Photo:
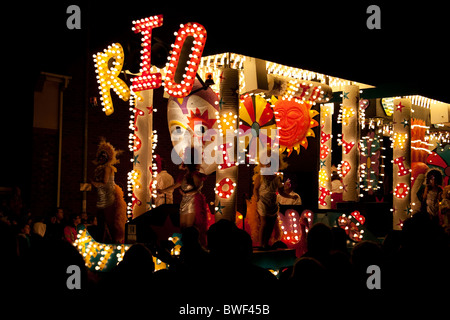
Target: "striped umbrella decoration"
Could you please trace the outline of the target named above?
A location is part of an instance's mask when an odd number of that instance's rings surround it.
[[[248,95],[241,99],[239,111],[239,125],[240,133],[239,138],[241,142],[244,141],[244,145],[248,153],[247,156],[252,163],[259,161],[258,153],[261,150],[265,150],[268,144],[275,138],[272,134],[276,132],[277,126],[273,110],[270,103],[264,98],[258,95]]]

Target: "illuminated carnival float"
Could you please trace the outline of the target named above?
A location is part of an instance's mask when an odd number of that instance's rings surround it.
[[[84,227],[80,228],[76,245],[92,270],[107,271],[119,262],[130,245],[135,242],[145,242],[145,233],[154,232],[158,238],[168,238],[174,243],[173,254],[177,254],[181,245],[176,210],[173,206],[163,212],[151,204],[156,195],[156,156],[158,133],[154,128],[154,121],[158,121],[157,111],[167,110],[168,127],[172,144],[167,143],[164,148],[170,147],[173,162],[182,160],[188,147],[194,146],[202,150],[201,173],[215,176],[214,202],[211,206],[210,221],[229,219],[250,233],[254,244],[258,242],[258,218],[254,199],[246,199],[243,208],[237,208],[238,196],[248,191],[248,186],[242,186],[238,174],[243,170],[252,171],[257,163],[276,163],[279,170],[281,162],[298,162],[307,154],[314,166],[314,181],[298,181],[308,188],[315,187],[316,206],[282,206],[278,218],[278,226],[272,240],[280,240],[290,249],[287,265],[304,251],[306,232],[317,221],[344,228],[351,243],[376,238],[368,226],[376,226],[377,216],[388,217],[390,229],[401,230],[403,221],[421,208],[416,194],[430,168],[440,170],[445,186],[450,175],[450,154],[445,124],[449,121],[448,104],[406,92],[382,91],[373,86],[229,52],[202,56],[208,33],[200,23],[189,22],[181,25],[176,32],[166,66],[159,69],[151,63],[152,30],[163,26],[163,15],[157,15],[132,22],[132,31],[142,34],[141,69],[127,84],[123,78],[124,50],[118,42],[93,55],[103,110],[107,116],[114,112],[113,95],[130,103],[130,130],[129,138],[133,169],[128,174],[128,219],[125,244],[107,244],[96,242]],[[333,203],[332,180],[337,178],[341,181],[341,203]],[[164,88],[165,105],[154,105],[154,93],[160,86]],[[387,208],[384,213],[370,211],[363,203],[368,197],[376,209]],[[153,228],[142,227],[138,221],[145,221]],[[157,258],[157,268],[165,267]],[[305,153],[313,146],[314,153]]]

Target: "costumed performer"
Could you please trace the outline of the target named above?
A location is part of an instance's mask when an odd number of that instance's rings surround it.
[[[291,196],[294,196],[294,198],[287,198],[283,196],[279,193],[277,196],[277,202],[281,205],[302,205],[302,201],[300,196],[298,193],[294,192],[290,179],[287,179],[284,184],[284,193]]]
[[[166,169],[166,165],[164,160],[158,154],[156,157],[157,167],[156,188],[161,190],[173,185],[174,181],[173,176],[168,173]],[[157,207],[163,204],[173,204],[173,190],[162,193],[158,193],[154,201],[156,207]]]
[[[298,196],[286,194],[280,176],[274,171],[269,174],[262,175],[260,171],[255,177],[254,182],[253,194],[256,196],[257,208],[261,223],[260,228],[260,233],[261,245],[263,249],[267,249],[269,242],[277,217],[279,209],[277,201],[277,191],[282,196],[289,199],[296,200]],[[260,164],[261,168],[267,168],[272,170],[270,162],[267,164]]]
[[[97,189],[98,196],[97,199],[97,219],[100,239],[97,241],[101,242],[124,243],[125,225],[127,220],[126,211],[126,204],[124,198],[122,189],[114,182],[114,176],[117,171],[114,165],[120,162],[116,157],[121,151],[116,151],[114,147],[103,139],[101,139],[96,155],[96,159],[92,162],[96,165],[94,172],[94,178],[90,181]]]
[[[450,185],[448,185],[443,188],[442,199],[439,209],[440,209],[440,213],[442,220],[442,225],[447,232],[450,231],[450,223],[449,225],[450,219]]]
[[[426,176],[426,183],[418,192],[418,197],[422,200],[421,207],[421,211],[427,212],[432,220],[439,221],[439,203],[442,197],[442,192],[443,190],[441,186],[442,182],[442,175],[440,171],[436,169],[430,169]]]
[[[179,188],[182,195],[182,199],[180,205],[180,229],[183,230],[189,227],[195,226],[199,232],[199,240],[202,245],[206,246],[206,237],[207,221],[209,209],[207,205],[205,196],[200,192],[207,177],[206,175],[200,172],[200,165],[195,163],[194,159],[197,158],[193,155],[197,152],[194,148],[191,148],[190,152],[185,152],[185,161],[180,165],[180,169],[185,170],[185,173],[179,177],[173,185],[163,189],[157,189],[158,194],[162,194],[173,191],[174,189]]]

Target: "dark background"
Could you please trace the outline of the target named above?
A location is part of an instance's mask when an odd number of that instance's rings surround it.
[[[153,30],[153,39],[157,38],[169,47],[180,24],[190,21],[198,22],[204,25],[208,33],[204,55],[225,52],[234,52],[374,85],[395,82],[411,85],[422,94],[443,101],[448,100],[449,94],[442,83],[437,83],[437,79],[444,79],[449,70],[448,55],[448,36],[447,9],[442,2],[432,1],[415,3],[398,1],[393,2],[381,1],[299,2],[289,5],[278,5],[274,3],[236,6],[231,4],[217,4],[205,1],[178,4],[143,1],[115,4],[106,1],[74,2],[61,1],[55,4],[46,1],[18,7],[16,12],[10,12],[18,17],[14,23],[7,22],[5,47],[11,48],[13,55],[23,47],[23,57],[30,56],[24,63],[29,67],[64,73],[86,53],[90,57],[92,52],[102,49],[112,42],[121,42],[133,56],[128,55],[136,72],[138,67],[134,56],[139,52],[140,36],[131,32],[132,20],[157,14],[164,14],[164,25]],[[67,30],[66,25],[66,9],[69,4],[78,4],[81,9],[82,21],[81,30]],[[366,27],[367,7],[372,4],[378,4],[381,10],[381,30],[370,30]],[[89,48],[85,37],[89,36]]]

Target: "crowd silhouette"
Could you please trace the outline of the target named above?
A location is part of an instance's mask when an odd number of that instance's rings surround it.
[[[350,298],[368,302],[383,298],[390,302],[427,297],[448,297],[450,263],[449,236],[441,226],[425,212],[420,212],[405,220],[402,231],[391,231],[382,242],[360,241],[349,251],[345,232],[337,227],[332,228],[322,223],[314,224],[307,234],[307,252],[296,260],[292,267],[280,270],[278,276],[252,263],[253,246],[250,235],[230,221],[223,219],[212,225],[207,232],[207,248],[201,245],[198,230],[194,227],[185,228],[182,233],[183,246],[178,257],[162,252],[154,252],[156,247],[152,245],[135,244],[130,247],[119,264],[109,273],[95,273],[86,268],[83,258],[73,244],[64,237],[64,223],[56,218],[58,210],[48,220],[38,219],[30,224],[14,220],[3,212],[0,224],[1,288],[6,295],[21,299],[32,300],[52,296],[79,298],[83,301],[102,298],[112,301],[119,297],[141,299],[146,306],[152,306],[157,309],[169,303],[173,308],[163,308],[164,312],[176,313],[176,307],[182,304],[253,303],[271,305],[273,311],[282,314],[296,310],[300,313],[299,301],[314,301],[329,304]],[[67,288],[68,265],[77,265],[81,271],[81,290]],[[367,285],[368,274],[367,267],[377,265],[381,271],[381,289],[369,289]],[[156,271],[152,256],[156,255],[167,258],[168,269]],[[42,231],[43,220],[46,224],[46,232]]]

